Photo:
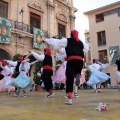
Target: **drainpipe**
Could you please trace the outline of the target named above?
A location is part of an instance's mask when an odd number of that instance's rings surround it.
[[[16,24],[17,27],[18,17],[18,10],[19,12],[18,8],[19,4],[19,0],[17,0],[17,10],[16,19],[15,23],[16,21],[15,25]],[[18,36],[16,32],[16,31],[15,29],[16,37],[16,46],[15,44],[16,48],[16,55],[17,53],[17,45],[18,37],[17,39]]]

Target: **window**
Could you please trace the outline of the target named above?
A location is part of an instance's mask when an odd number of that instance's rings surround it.
[[[106,63],[108,60],[107,54],[107,50],[100,50],[102,51],[98,51],[99,57],[100,62],[102,63]]]
[[[107,16],[111,14],[111,13],[112,12],[108,11],[104,13],[104,16]]]
[[[98,42],[98,46],[101,46],[106,45],[106,38],[105,31],[100,31],[102,32],[97,32]]]
[[[6,2],[0,1],[0,17],[7,18],[8,18],[8,3]]]
[[[39,28],[40,30],[41,26],[41,16],[30,12],[30,25],[33,27]]]
[[[65,25],[64,25],[58,23],[58,32],[59,38],[66,37],[66,29]]]
[[[120,8],[118,8],[118,15],[120,18]]]
[[[112,11],[111,9],[111,14],[113,14],[117,13],[117,9],[113,9]]]
[[[101,14],[97,14],[96,17],[96,22],[99,22],[104,21],[104,16],[102,12]]]

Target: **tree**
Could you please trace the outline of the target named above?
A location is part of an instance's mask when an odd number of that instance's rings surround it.
[[[17,61],[18,56],[19,57],[22,57],[24,55],[19,54],[15,54],[13,57],[13,61]]]
[[[88,81],[91,75],[90,69],[89,71],[88,68],[85,72],[85,76],[86,82]]]

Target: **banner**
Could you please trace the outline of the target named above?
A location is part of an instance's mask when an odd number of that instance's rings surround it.
[[[116,58],[120,56],[119,46],[110,46],[109,49],[109,59],[111,64],[115,64],[116,60]]]
[[[7,19],[3,18],[0,17],[0,43],[2,43],[9,44],[10,42],[11,37],[11,33],[12,21]]]
[[[42,40],[43,37],[44,39],[44,32],[42,30],[35,28],[33,28],[33,35],[34,33],[33,42],[33,46],[34,48],[43,49],[44,47]]]

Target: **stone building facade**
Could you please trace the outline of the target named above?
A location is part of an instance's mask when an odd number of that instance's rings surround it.
[[[8,19],[12,21],[11,33],[10,44],[0,43],[0,59],[12,59],[12,58],[15,54],[19,53],[24,55],[29,50],[35,51],[39,53],[40,52],[44,49],[38,49],[33,47],[33,40],[34,36],[33,29],[34,27],[44,31],[45,38],[46,37],[51,37],[55,35],[57,35],[61,37],[68,37],[70,36],[70,32],[75,26],[75,17],[74,13],[78,10],[77,9],[73,7],[73,0],[1,0],[0,3],[0,17],[3,18]],[[54,50],[52,50],[52,54],[54,54]],[[46,45],[44,45],[44,47],[49,47]]]

